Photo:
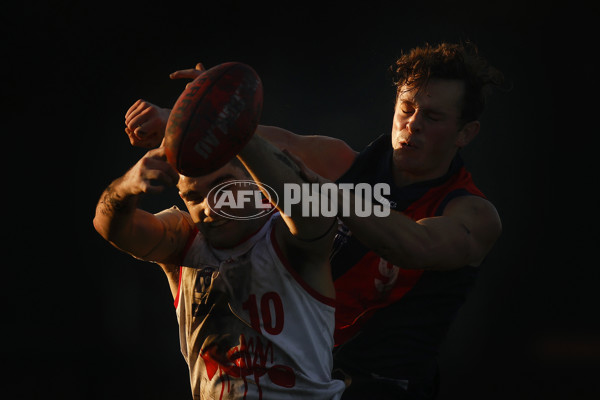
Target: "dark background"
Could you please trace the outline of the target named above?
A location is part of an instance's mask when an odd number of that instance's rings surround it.
[[[357,151],[392,126],[394,91],[386,69],[402,51],[427,42],[473,40],[491,63],[503,71],[513,90],[492,95],[479,137],[463,152],[478,185],[498,207],[505,231],[480,272],[480,279],[448,335],[441,352],[442,385],[439,399],[589,399],[600,396],[600,332],[597,297],[598,273],[595,189],[597,185],[594,150],[597,122],[595,40],[598,10],[571,2],[551,6],[518,1],[494,2],[431,2],[277,3],[268,6],[239,1],[178,3],[120,2],[60,2],[2,7],[1,28],[3,51],[4,176],[2,237],[4,261],[0,350],[4,372],[0,392],[16,399],[190,399],[187,368],[179,349],[175,314],[166,281],[159,267],[131,259],[104,242],[92,227],[95,204],[103,189],[145,153],[130,146],[123,130],[125,110],[139,97],[163,106],[172,106],[186,82],[170,81],[167,74],[202,62],[208,67],[231,60],[251,64],[263,80],[265,93],[262,123],[281,126],[300,134],[323,134],[345,139]],[[178,201],[174,190],[160,198],[145,200],[145,208],[155,212]]]

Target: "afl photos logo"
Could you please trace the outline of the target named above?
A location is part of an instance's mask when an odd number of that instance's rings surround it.
[[[277,193],[269,186],[263,183],[258,183],[252,180],[233,180],[221,183],[211,189],[207,196],[209,208],[216,214],[224,218],[240,220],[249,220],[263,217],[271,213],[275,210],[279,200]],[[245,208],[255,210],[255,212],[245,215],[239,215],[233,210]]]

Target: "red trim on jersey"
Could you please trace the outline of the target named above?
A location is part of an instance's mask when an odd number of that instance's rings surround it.
[[[191,246],[199,231],[197,227],[194,226],[194,227],[188,238],[181,255],[181,263],[184,260]]]
[[[184,268],[180,266],[179,270],[178,289],[176,297],[174,301],[174,306],[177,310],[178,307],[180,295],[182,278],[183,269]]]
[[[334,335],[336,347],[344,343],[355,335],[377,310],[401,300],[418,282],[424,271],[417,269],[406,269],[397,267],[386,261],[370,250],[351,268],[334,282],[336,290],[336,326]],[[462,167],[443,184],[431,188],[422,196],[403,211],[405,215],[416,221],[428,217],[433,217],[442,203],[451,192],[460,189],[464,189],[471,194],[486,198],[473,182],[471,174]]]
[[[182,264],[191,246],[199,231],[198,231],[197,227],[194,227],[188,238],[185,246],[181,253],[180,258],[180,264]],[[181,288],[182,274],[182,266],[180,266],[179,274],[178,289],[176,297],[174,303],[175,308],[179,307],[178,306]]]
[[[453,176],[444,184],[434,187],[429,190],[419,199],[406,208],[403,213],[416,221],[428,217],[434,216],[438,208],[445,199],[448,194],[454,190],[461,189],[465,189],[471,194],[485,198],[485,195],[477,188],[472,180],[471,174],[462,166],[457,173]]]
[[[334,299],[326,296],[322,294],[317,291],[304,281],[304,280],[298,273],[291,265],[288,260],[283,253],[279,245],[275,236],[275,227],[274,224],[271,230],[270,237],[273,247],[278,257],[282,263],[288,271],[306,292],[319,301],[329,306],[334,307],[336,303]]]

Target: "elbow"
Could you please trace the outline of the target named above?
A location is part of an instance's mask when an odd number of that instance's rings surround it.
[[[409,243],[403,243],[395,242],[383,243],[376,252],[378,254],[385,260],[400,268],[409,269],[426,269],[432,267],[430,260],[433,249],[424,241],[413,240]]]
[[[103,217],[96,214],[92,222],[95,229],[105,240],[110,241],[111,241],[111,235],[110,231],[109,222],[104,218]]]
[[[375,252],[378,254],[385,260],[399,267],[407,269],[417,269],[423,267],[424,254],[426,254],[426,250],[422,246],[416,245],[401,245],[397,242],[395,243],[384,244]]]
[[[103,238],[107,239],[107,230],[106,230],[104,225],[100,220],[96,214],[92,222],[95,229]]]

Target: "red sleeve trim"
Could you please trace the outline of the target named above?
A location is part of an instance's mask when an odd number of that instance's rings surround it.
[[[181,289],[182,275],[183,271],[183,267],[180,266],[179,269],[179,274],[178,287],[177,294],[174,301],[174,306],[176,310],[178,307]]]
[[[181,254],[181,262],[182,264],[191,246],[199,231],[197,227],[194,227],[189,236]]]
[[[195,226],[188,238],[185,246],[181,254],[180,259],[180,265],[184,261],[187,254],[191,246],[199,231]],[[180,266],[179,274],[178,289],[176,297],[174,303],[175,308],[177,308],[179,303],[179,299],[181,290],[182,275],[184,267]]]
[[[313,297],[317,300],[331,307],[335,307],[336,303],[335,299],[323,295],[314,289],[308,284],[304,280],[298,273],[291,265],[288,260],[284,255],[277,241],[275,234],[275,227],[273,226],[271,230],[270,237],[272,245],[279,259],[284,266],[287,270],[304,290]]]

